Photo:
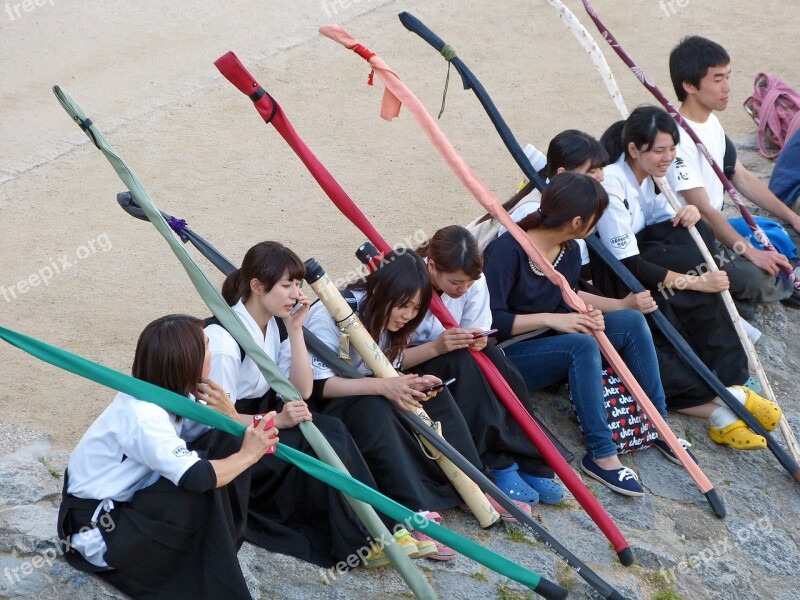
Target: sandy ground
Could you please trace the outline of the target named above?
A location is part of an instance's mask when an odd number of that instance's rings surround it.
[[[474,1],[297,0],[293,2],[199,2],[28,0],[0,5],[0,324],[128,372],[136,339],[145,323],[168,312],[208,314],[176,259],[151,226],[128,217],[116,206],[115,193],[124,188],[107,162],[64,113],[49,89],[59,83],[77,100],[142,179],[161,209],[183,218],[236,262],[257,240],[279,239],[304,257],[317,257],[333,275],[343,275],[358,264],[351,254],[364,237],[338,213],[275,131],[262,123],[248,101],[217,73],[211,62],[231,48],[283,106],[303,138],[388,239],[393,242],[455,222],[465,223],[480,212],[407,114],[390,124],[378,118],[381,88],[366,86],[368,68],[361,60],[317,33],[318,25],[337,21],[390,64],[433,112],[439,109],[446,65],[426,44],[401,26],[395,14],[409,9],[454,46],[489,90],[519,138],[544,147],[553,134],[572,126],[598,135],[618,116],[593,66],[544,0]],[[795,4],[780,1],[596,0],[595,8],[635,60],[672,98],[667,71],[667,52],[684,35],[698,33],[723,43],[733,55],[733,100],[722,121],[733,138],[751,135],[755,126],[740,108],[758,71],[771,71],[797,86],[796,41],[800,12]],[[60,448],[69,449],[114,395],[109,390],[48,366],[5,344],[0,344],[0,420],[49,430]],[[520,176],[472,94],[463,92],[454,77],[441,126],[468,161],[501,198],[512,192]],[[644,89],[604,46],[629,107],[651,100]],[[589,25],[578,1],[566,3]],[[46,286],[34,276],[48,274],[55,272]],[[33,276],[34,288],[18,285]],[[217,282],[221,278],[203,262]]]

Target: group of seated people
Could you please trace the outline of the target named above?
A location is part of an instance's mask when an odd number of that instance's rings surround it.
[[[444,226],[417,250],[399,249],[383,258],[379,267],[345,290],[362,324],[401,376],[380,379],[349,345],[346,334],[320,301],[312,305],[302,288],[306,267],[294,251],[273,240],[255,244],[225,281],[221,292],[254,340],[305,399],[284,403],[253,361],[219,322],[172,314],[150,323],[138,338],[132,375],[201,403],[248,426],[243,440],[120,393],[90,427],[70,457],[59,519],[59,538],[69,541],[66,559],[78,569],[94,572],[133,597],[250,597],[235,555],[244,541],[328,567],[367,544],[368,533],[342,495],[269,452],[277,442],[313,454],[297,425],[311,420],[327,439],[354,478],[439,523],[441,510],[467,506],[397,413],[422,406],[461,455],[486,474],[529,515],[532,503],[558,504],[565,493],[551,469],[490,386],[471,353],[485,352],[531,414],[537,390],[568,381],[586,450],[579,467],[589,476],[622,495],[644,496],[638,474],[621,463],[604,408],[603,359],[591,332],[604,331],[665,421],[668,409],[708,420],[711,440],[738,450],[765,449],[767,440],[753,432],[673,350],[645,316],[660,308],[700,358],[769,432],[777,428],[782,411],[748,386],[748,358],[718,291],[728,290],[743,303],[786,300],[792,305],[793,290],[777,273],[792,266],[786,257],[752,247],[721,215],[723,189],[709,175],[693,144],[664,110],[644,105],[603,133],[600,141],[576,129],[560,133],[550,143],[544,172],[549,184],[541,194],[529,183],[505,205],[527,237],[590,307],[585,315],[568,307],[559,290],[529,258],[518,241],[486,215],[467,226]],[[726,160],[725,135],[714,113],[727,103],[729,60],[723,48],[703,38],[686,38],[674,51],[670,62],[682,112],[721,164]],[[450,561],[457,553],[429,536],[381,517],[409,557]],[[582,241],[594,234],[650,291],[630,294]],[[734,183],[762,206],[775,208],[770,192],[727,151]],[[366,377],[349,379],[306,348],[303,327]],[[686,274],[706,262],[687,230],[696,226],[723,270],[690,277]],[[429,310],[433,294],[439,295],[459,326],[446,330]],[[686,203],[678,212],[667,203],[653,178],[666,177]],[[368,568],[389,564],[384,550],[374,547],[362,562]],[[773,212],[800,231],[800,216],[776,208]],[[673,463],[679,460],[665,442],[654,444]],[[495,501],[488,499],[505,521],[514,517]]]

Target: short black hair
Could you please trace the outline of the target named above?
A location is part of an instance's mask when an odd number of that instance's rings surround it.
[[[709,68],[728,65],[731,61],[728,53],[720,44],[699,36],[691,36],[685,38],[671,51],[669,61],[670,74],[674,90],[679,101],[683,102],[687,98],[687,93],[682,86],[685,82],[699,89],[700,81],[706,74]]]

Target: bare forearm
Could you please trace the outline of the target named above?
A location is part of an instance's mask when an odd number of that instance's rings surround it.
[[[327,379],[323,391],[323,398],[334,398],[346,396],[377,395],[381,395],[380,380],[373,377],[366,377],[358,379],[347,379],[336,376]]]
[[[772,193],[764,182],[751,172],[738,163],[736,173],[732,182],[740,193],[755,204],[768,211],[773,215],[783,220],[792,224],[800,218],[785,204]]]
[[[434,340],[421,345],[407,348],[404,353],[403,358],[403,369],[411,368],[436,357],[440,355]]]
[[[587,305],[591,305],[603,313],[629,308],[624,299],[618,299],[595,295],[584,291],[579,291],[578,295]]]
[[[292,351],[289,378],[291,382],[299,391],[303,399],[309,398],[313,390],[313,370],[310,360],[303,338],[302,328],[298,330],[293,330],[289,332],[289,339]]]
[[[707,194],[705,188],[695,188],[688,190],[681,191],[681,193],[686,202],[697,207],[703,220],[710,226],[714,234],[715,238],[729,248],[737,248],[747,244],[743,237],[734,229],[720,211],[713,207],[708,200]]]
[[[237,476],[256,462],[258,458],[248,454],[240,450],[240,451],[224,459],[214,460],[209,461],[215,471],[217,482],[217,488],[221,487],[228,484]]]
[[[518,335],[549,327],[549,320],[552,315],[551,313],[536,313],[532,314],[516,315],[511,330],[512,335]]]

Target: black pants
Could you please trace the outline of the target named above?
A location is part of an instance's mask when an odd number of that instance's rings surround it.
[[[251,599],[238,562],[236,544],[229,517],[224,508],[228,501],[226,491],[220,488],[202,493],[188,492],[162,477],[153,485],[136,492],[130,502],[118,503],[103,521],[111,525],[99,528],[108,547],[103,559],[114,569],[100,572],[74,550],[65,552],[68,563],[81,570],[93,572],[121,591],[135,598],[154,599],[214,600],[218,598]],[[58,532],[61,540],[88,524],[99,500],[82,500],[67,496],[65,489],[59,516]]]
[[[448,387],[465,419],[475,445],[484,465],[490,469],[501,469],[517,463],[522,471],[542,477],[553,477],[554,473],[520,426],[496,395],[469,351],[464,349],[442,355],[416,366],[413,370],[422,374],[429,373],[444,380],[455,377],[456,381]],[[524,381],[518,371],[505,357],[502,351],[493,345],[488,345],[483,352],[494,364],[520,400],[528,413],[532,415],[532,408]],[[562,455],[571,460],[573,456],[540,424],[555,442]]]
[[[684,290],[663,288],[650,291],[664,315],[685,339],[703,363],[727,386],[745,383],[749,373],[747,357],[720,295]],[[652,321],[648,318],[657,352],[661,377],[669,410],[673,410],[705,404],[715,398],[716,394],[688,363],[684,360]],[[642,259],[679,273],[698,272],[705,260],[685,227],[672,227],[670,220],[644,228],[636,237]],[[595,285],[608,295],[622,298],[628,291],[604,265],[595,266],[599,259],[593,256],[592,271]],[[713,235],[707,225],[699,223],[697,227],[708,249],[714,249]]]
[[[270,551],[290,555],[329,568],[367,544],[368,532],[341,493],[290,464],[272,455],[265,455],[252,469],[246,536],[246,540]],[[313,423],[326,439],[352,476],[372,488],[376,488],[376,484],[364,459],[344,424],[339,419],[314,412]],[[245,413],[259,413],[282,410],[281,401],[270,391],[263,398],[237,401],[236,410]],[[280,443],[315,457],[315,453],[298,427],[279,430]],[[390,531],[394,524],[393,520],[382,517]]]
[[[344,422],[367,462],[381,492],[412,510],[441,510],[455,507],[461,503],[461,498],[436,463],[424,454],[417,439],[399,419],[389,400],[380,396],[349,396],[338,398],[318,400],[314,403],[326,414],[338,417]],[[470,462],[485,472],[463,416],[449,392],[445,391],[423,403],[425,410],[433,420],[442,422],[443,437]]]

